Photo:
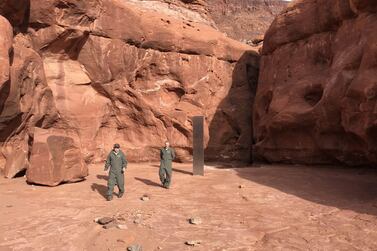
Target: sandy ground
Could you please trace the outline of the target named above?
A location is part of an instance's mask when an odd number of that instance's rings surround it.
[[[293,166],[262,166],[251,168],[219,169],[208,166],[205,177],[192,176],[190,165],[176,163],[172,188],[167,190],[160,187],[157,174],[158,164],[130,164],[126,174],[126,196],[121,199],[116,198],[108,203],[103,197],[106,190],[106,177],[101,165],[90,166],[90,176],[83,182],[62,185],[55,188],[26,185],[24,177],[12,180],[0,179],[0,250],[102,250],[125,250],[130,244],[141,244],[144,251],[155,250],[183,251],[188,250],[370,250],[377,250],[377,173],[373,170]],[[115,216],[124,221],[128,229],[104,229],[93,221],[96,217]],[[199,217],[203,220],[201,225],[192,225],[187,222],[190,217]],[[201,245],[194,247],[186,246],[185,242],[190,240],[201,240]],[[149,201],[139,200],[145,193],[151,197]]]

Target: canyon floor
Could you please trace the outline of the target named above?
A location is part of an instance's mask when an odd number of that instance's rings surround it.
[[[219,168],[215,166],[206,166],[205,177],[192,176],[190,164],[175,164],[172,188],[168,190],[160,187],[157,174],[158,168],[157,162],[147,164],[130,164],[126,174],[126,197],[108,202],[104,199],[106,188],[106,175],[101,165],[90,165],[90,176],[82,182],[52,187],[27,185],[24,177],[11,180],[0,178],[0,250],[112,250],[126,250],[129,245],[136,244],[142,245],[144,250],[169,250],[173,251],[198,250],[377,250],[377,172],[370,169],[353,169],[338,167],[320,167],[261,165],[247,168]],[[128,229],[111,228],[106,230],[93,221],[96,217],[118,217]],[[192,217],[199,217],[203,222],[198,225],[192,225],[187,220]],[[186,246],[185,241],[200,240],[201,244],[197,246]],[[139,199],[144,195],[148,195],[150,199],[146,201]]]

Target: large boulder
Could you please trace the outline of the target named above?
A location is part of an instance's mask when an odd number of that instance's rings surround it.
[[[323,0],[300,1],[277,17],[266,34],[261,61],[258,89],[254,109],[255,154],[268,161],[313,164],[330,163],[344,163],[350,165],[365,165],[377,163],[377,121],[376,112],[377,40],[377,18],[375,1],[371,0],[356,1],[342,0],[331,1]]]
[[[30,162],[30,166],[27,170],[26,174],[28,182],[50,186],[55,186],[64,182],[71,182],[83,180],[88,174],[88,170],[81,153],[80,144],[77,140],[78,137],[71,132],[64,130],[48,129],[50,130],[35,128],[33,139],[33,144]]]

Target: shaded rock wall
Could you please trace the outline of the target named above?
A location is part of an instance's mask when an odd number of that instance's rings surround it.
[[[377,25],[376,2],[372,0],[336,0],[332,1],[318,0],[299,1],[276,18],[266,34],[263,49],[257,95],[254,108],[255,155],[268,161],[279,162],[316,164],[329,163],[342,163],[353,165],[373,164],[377,162],[376,86],[377,66]]]

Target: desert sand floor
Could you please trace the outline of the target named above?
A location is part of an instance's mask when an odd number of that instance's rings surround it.
[[[106,191],[106,176],[101,165],[90,165],[90,176],[83,182],[62,185],[57,187],[49,187],[26,185],[24,177],[11,180],[0,178],[0,250],[73,250],[91,250],[110,251],[125,250],[130,244],[141,244],[144,251],[155,250],[183,251],[188,250],[370,250],[377,250],[377,172],[369,169],[347,169],[343,168],[265,165],[249,168],[220,169],[208,166],[204,177],[191,176],[190,164],[176,164],[173,176],[173,184],[170,190],[163,189],[159,184],[157,164],[130,164],[126,174],[126,196],[120,200],[116,197],[109,203],[103,198]],[[95,217],[116,216],[128,229],[110,228],[106,229],[94,222]],[[198,225],[190,225],[187,220],[192,217],[201,217],[202,223]],[[184,243],[191,240],[200,240],[202,244],[194,247],[188,246]],[[151,198],[148,202],[139,199],[145,194]]]

